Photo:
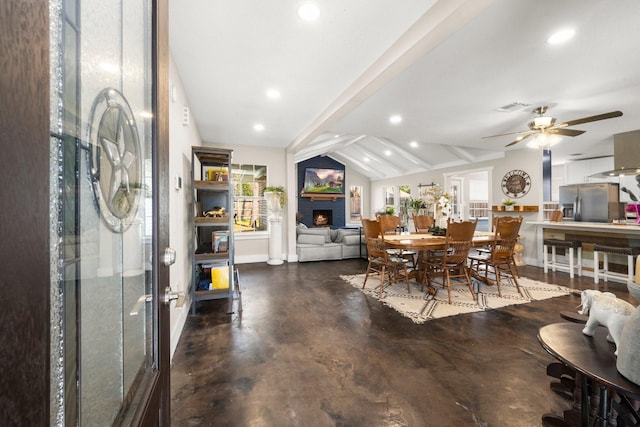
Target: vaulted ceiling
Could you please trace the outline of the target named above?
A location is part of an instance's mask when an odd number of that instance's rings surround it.
[[[170,0],[170,48],[184,84],[191,111],[204,142],[285,147],[300,161],[319,155],[331,156],[374,180],[501,157],[506,150],[532,150],[523,142],[506,148],[518,135],[489,138],[485,136],[529,130],[527,125],[535,116],[534,107],[549,106],[547,114],[562,122],[620,109],[622,117],[572,126],[587,132],[575,137],[565,137],[551,148],[555,162],[612,154],[612,134],[640,129],[640,3],[636,0],[560,0],[314,0],[321,14],[311,23],[298,18],[297,9],[303,1]],[[550,45],[546,40],[554,31],[573,27],[575,36],[562,45]],[[275,88],[281,96],[273,100],[266,93]],[[401,116],[399,124],[389,122],[393,115]]]

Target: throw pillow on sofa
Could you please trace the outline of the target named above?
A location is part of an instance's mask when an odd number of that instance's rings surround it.
[[[319,235],[324,237],[326,243],[330,243],[332,241],[331,238],[330,230],[328,227],[316,228],[307,228],[297,227],[297,232],[298,236],[305,235]]]

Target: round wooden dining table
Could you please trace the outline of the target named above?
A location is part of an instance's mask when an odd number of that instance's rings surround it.
[[[433,251],[445,248],[445,236],[435,236],[430,233],[406,233],[402,234],[385,234],[383,237],[386,246],[393,249],[418,251],[418,258],[425,256],[429,251]],[[472,246],[478,247],[487,245],[494,241],[494,232],[490,232],[476,231],[472,240]],[[415,278],[417,282],[420,279],[424,280],[424,273],[417,269],[410,273],[410,277]],[[429,294],[435,295],[436,289],[429,285],[428,290]],[[419,267],[422,264],[418,262]]]

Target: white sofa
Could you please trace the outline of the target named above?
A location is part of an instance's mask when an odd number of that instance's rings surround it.
[[[329,260],[337,260],[355,258],[366,255],[366,246],[364,237],[361,233],[359,228],[349,228],[331,229],[327,227],[308,228],[303,224],[299,224],[296,229],[297,238],[296,249],[298,262]]]

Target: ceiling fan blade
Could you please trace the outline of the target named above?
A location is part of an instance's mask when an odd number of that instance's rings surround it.
[[[528,138],[534,134],[533,132],[523,136],[508,144],[504,147],[508,147],[516,144]]]
[[[553,128],[546,131],[550,134],[555,134],[565,136],[574,137],[582,134],[586,132],[587,131],[561,128],[559,129]]]
[[[481,137],[481,139],[491,138],[496,137],[504,136],[521,134],[532,133],[532,131],[528,130],[530,131],[521,131],[505,133],[501,134],[497,134],[488,136]]]
[[[624,114],[620,111],[612,111],[614,112],[605,113],[588,117],[583,118],[569,121],[558,124],[555,126],[556,128],[561,127],[566,127],[591,122],[607,119],[618,117],[622,116]]]

